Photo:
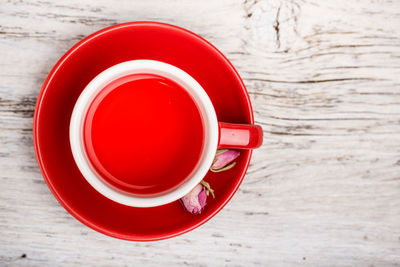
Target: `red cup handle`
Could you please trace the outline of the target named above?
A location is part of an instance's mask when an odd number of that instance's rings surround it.
[[[219,139],[218,148],[248,149],[251,149],[260,147],[263,141],[263,132],[261,126],[257,125],[245,124],[238,124],[219,122]]]

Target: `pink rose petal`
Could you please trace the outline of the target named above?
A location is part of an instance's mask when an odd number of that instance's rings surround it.
[[[207,197],[206,190],[206,189],[203,185],[202,191],[199,193],[198,198],[200,204],[202,208],[203,209],[206,204]]]
[[[223,168],[229,164],[234,160],[240,155],[240,152],[236,150],[227,150],[217,155],[216,156],[216,160],[213,164],[211,168],[214,170],[217,170]]]
[[[185,209],[189,212],[193,214],[200,214],[206,204],[206,198],[207,198],[206,194],[206,190],[204,186],[200,184],[199,184],[194,188],[186,195],[180,199],[180,201]]]

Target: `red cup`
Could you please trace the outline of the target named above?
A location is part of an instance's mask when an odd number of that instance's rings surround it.
[[[133,60],[117,64],[100,73],[83,90],[74,107],[70,123],[70,141],[73,157],[83,176],[93,188],[106,197],[118,203],[133,207],[151,207],[163,205],[180,199],[201,182],[211,166],[218,148],[251,149],[259,147],[262,143],[262,128],[257,125],[236,124],[218,121],[213,105],[206,92],[196,80],[184,71],[172,65],[160,61],[150,60]]]

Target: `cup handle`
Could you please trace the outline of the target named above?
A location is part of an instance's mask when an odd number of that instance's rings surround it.
[[[231,123],[219,122],[219,139],[218,148],[248,149],[251,149],[260,147],[263,141],[263,132],[261,126],[257,125],[245,124],[235,124]]]

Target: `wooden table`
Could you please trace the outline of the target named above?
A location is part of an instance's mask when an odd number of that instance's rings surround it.
[[[256,265],[340,265],[381,266],[400,265],[400,1],[358,1],[258,0],[233,1],[229,0],[185,1],[174,0],[140,1],[76,0],[66,1],[32,0],[0,0],[0,265],[137,265],[251,266]],[[104,27],[124,22],[139,20],[161,21],[184,27],[208,39],[228,57],[240,73],[248,89],[253,105],[256,122],[263,125],[265,137],[263,147],[255,151],[247,176],[236,195],[223,211],[203,226],[187,234],[166,241],[143,243],[122,241],[99,234],[77,221],[60,206],[45,184],[35,159],[32,141],[32,120],[36,99],[43,81],[59,57],[70,47],[85,36]]]

